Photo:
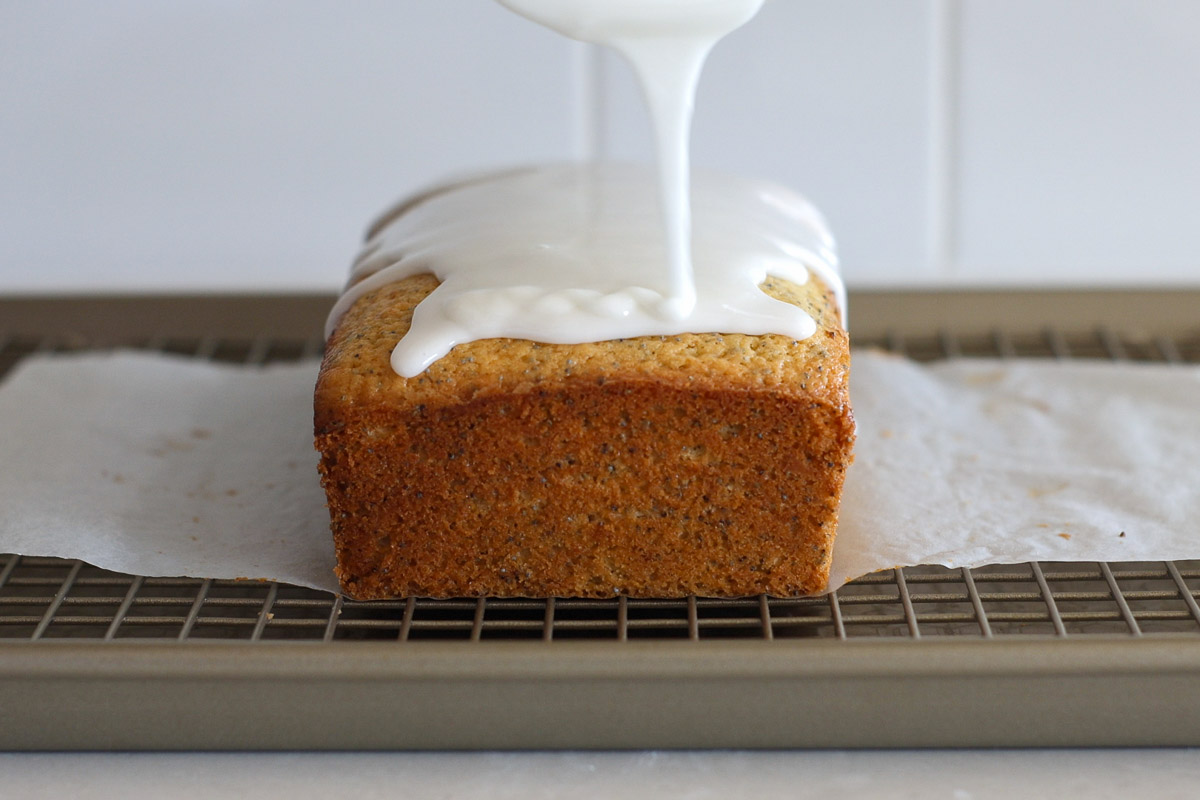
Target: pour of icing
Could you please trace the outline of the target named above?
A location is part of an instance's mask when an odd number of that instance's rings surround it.
[[[663,263],[667,254],[661,209],[655,200],[656,174],[648,167],[584,163],[505,172],[430,192],[378,226],[355,263],[349,287],[332,310],[325,333],[329,336],[343,313],[363,294],[409,276],[432,273],[441,284],[415,308],[411,327],[392,352],[391,366],[403,377],[415,376],[460,343],[497,336],[567,344],[651,335],[674,335],[685,331],[784,335],[799,340],[813,335],[816,323],[802,309],[767,296],[758,287],[769,275],[804,284],[812,270],[837,296],[839,309],[846,308],[834,242],[820,213],[801,196],[772,183],[700,172],[691,190],[691,205],[695,216],[693,309],[683,324],[662,314],[662,305],[673,300],[672,287],[664,285],[652,265]]]
[[[754,17],[765,0],[498,0],[503,6],[569,37],[615,49],[632,67],[644,94],[653,125],[659,173],[659,195],[667,238],[668,293],[655,311],[666,319],[688,320],[696,301],[691,252],[691,211],[689,207],[689,134],[697,83],[706,57],[716,42]]]

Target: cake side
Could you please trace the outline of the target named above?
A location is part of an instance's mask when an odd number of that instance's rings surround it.
[[[462,344],[420,376],[405,379],[392,372],[387,357],[407,328],[416,304],[438,285],[432,277],[420,275],[367,294],[348,311],[330,341],[316,391],[316,430],[344,592],[360,599],[394,596],[679,596],[798,595],[825,587],[841,489],[855,433],[847,393],[848,343],[830,292],[816,280],[802,286],[771,279],[762,289],[811,313],[818,325],[817,334],[801,342],[778,336],[688,334],[573,345],[494,339]]]

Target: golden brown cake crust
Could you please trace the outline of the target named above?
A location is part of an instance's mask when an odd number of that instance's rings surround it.
[[[806,309],[818,323],[816,335],[801,341],[774,335],[689,334],[567,345],[494,338],[463,344],[415,378],[400,378],[389,366],[390,351],[408,329],[415,305],[438,285],[433,276],[417,276],[383,287],[360,298],[341,320],[327,348],[316,390],[315,423],[343,590],[358,599],[404,596],[529,596],[632,597],[795,595],[821,590],[827,578],[840,495],[855,433],[846,390],[850,351],[832,294],[815,279],[803,286],[769,278],[763,291]]]

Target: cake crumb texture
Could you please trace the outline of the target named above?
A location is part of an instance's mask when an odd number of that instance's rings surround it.
[[[396,597],[565,597],[796,596],[823,590],[828,576],[843,480],[852,456],[854,424],[848,398],[849,348],[833,295],[815,278],[802,285],[769,278],[761,289],[810,313],[818,331],[802,342],[778,335],[685,334],[566,345],[497,338],[461,344],[419,376],[402,378],[389,365],[390,352],[409,327],[415,306],[438,285],[431,275],[407,278],[364,295],[347,311],[327,345],[315,394],[315,427],[343,591],[357,600]]]

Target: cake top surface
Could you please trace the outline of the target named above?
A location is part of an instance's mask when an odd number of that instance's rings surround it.
[[[813,318],[818,328],[813,336],[800,340],[776,334],[761,335],[707,333],[651,336],[564,345],[501,337],[465,342],[417,376],[403,377],[392,370],[388,355],[409,329],[414,310],[439,285],[436,277],[426,274],[390,283],[363,296],[347,314],[329,342],[318,392],[318,407],[347,409],[393,408],[399,401],[407,408],[459,405],[494,395],[554,391],[568,384],[618,385],[644,382],[687,391],[769,391],[811,396],[836,405],[847,402],[848,346],[834,295],[817,280],[801,284],[769,278],[760,289],[778,300],[795,305]]]
[[[759,335],[773,333],[799,340],[813,335],[818,325],[807,309],[759,290],[770,277],[802,286],[815,273],[845,307],[834,242],[820,213],[800,195],[770,183],[707,173],[698,174],[692,190],[695,306],[683,319],[671,309],[672,293],[666,281],[667,248],[653,170],[631,165],[558,165],[509,171],[432,190],[406,203],[376,226],[354,266],[348,290],[332,312],[328,334],[357,299],[386,285],[420,274],[434,275],[439,285],[421,301],[391,359],[397,373],[414,377],[460,343],[489,338],[526,339],[543,343],[569,344],[691,332]]]

